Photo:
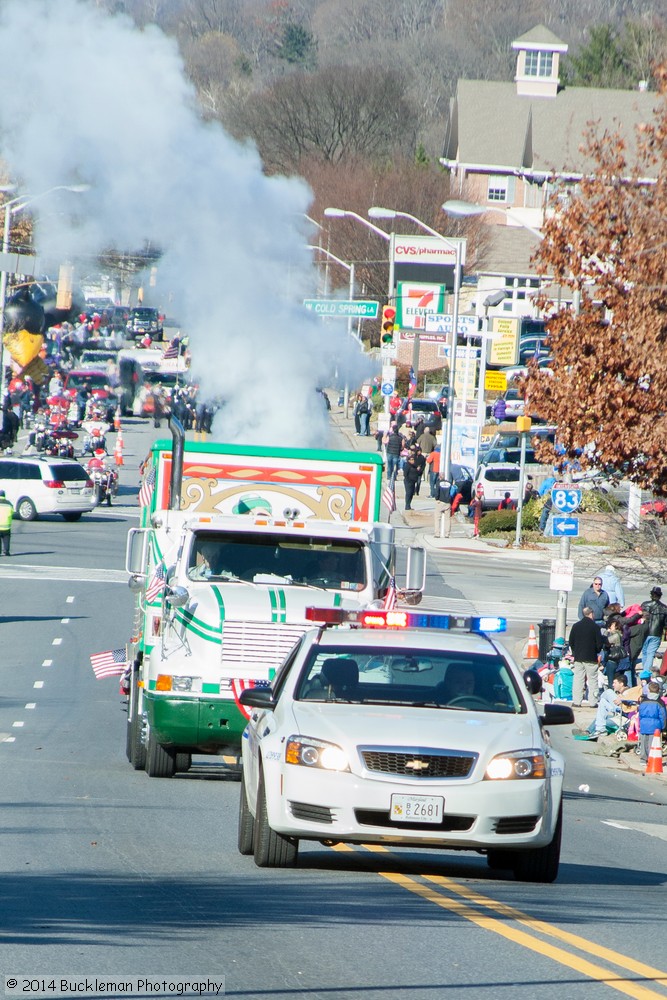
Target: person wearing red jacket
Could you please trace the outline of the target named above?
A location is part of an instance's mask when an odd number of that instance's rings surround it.
[[[402,405],[402,400],[397,390],[394,390],[389,400],[389,411],[391,416],[395,418]]]

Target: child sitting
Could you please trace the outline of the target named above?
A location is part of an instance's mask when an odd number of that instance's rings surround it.
[[[655,730],[664,731],[667,724],[667,711],[664,704],[660,699],[661,686],[656,682],[651,680],[648,685],[648,691],[646,696],[641,698],[638,709],[640,741],[640,758],[643,762],[647,762]]]

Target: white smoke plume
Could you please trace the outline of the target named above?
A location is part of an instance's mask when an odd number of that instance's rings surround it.
[[[311,201],[308,186],[299,178],[265,177],[255,148],[232,141],[217,123],[203,123],[197,111],[194,90],[186,78],[176,44],[153,25],[141,31],[124,15],[110,16],[84,0],[5,0],[0,9],[0,154],[29,196],[61,184],[90,184],[85,194],[54,192],[40,201],[36,223],[37,253],[55,260],[87,260],[110,243],[121,249],[139,249],[147,239],[165,251],[159,263],[157,292],[169,299],[168,312],[178,316],[190,340],[203,393],[220,394],[226,403],[215,435],[228,441],[308,446],[326,444],[326,416],[313,389],[332,374],[327,366],[335,353],[354,386],[365,373],[363,359],[347,339],[345,320],[327,324],[303,310],[302,298],[316,297],[317,278],[308,244],[313,234],[304,217]]]

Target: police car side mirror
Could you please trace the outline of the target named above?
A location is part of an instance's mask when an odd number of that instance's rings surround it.
[[[573,711],[571,707],[567,705],[555,703],[549,703],[544,705],[543,710],[543,714],[540,718],[541,725],[564,725],[573,724],[575,720]]]
[[[256,687],[247,689],[241,692],[239,696],[239,702],[245,706],[268,710],[273,710],[277,704],[269,687]]]

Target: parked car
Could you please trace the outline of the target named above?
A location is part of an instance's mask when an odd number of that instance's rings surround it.
[[[28,522],[44,514],[61,514],[66,521],[78,521],[83,513],[92,511],[96,505],[92,482],[83,466],[76,460],[35,457],[0,457],[0,488],[4,490],[7,498],[14,506],[17,518]]]
[[[525,400],[517,387],[511,387],[506,390],[504,396],[506,407],[506,418],[511,420],[524,415],[525,407]]]
[[[546,345],[546,341],[545,337],[528,336],[521,339],[519,346],[519,365],[527,365],[529,361],[537,354],[538,358],[547,358],[551,352]]]
[[[442,426],[442,415],[439,406],[435,399],[427,398],[415,398],[409,399],[405,398],[401,407],[397,412],[397,420],[399,428],[409,419],[414,427],[420,418],[433,430],[440,430]]]
[[[497,509],[499,503],[504,497],[505,493],[509,492],[512,500],[517,504],[519,496],[520,466],[516,464],[500,463],[481,464],[475,476],[472,488],[474,494],[478,493],[480,485],[483,491],[482,500],[482,506],[484,510]]]
[[[163,321],[157,309],[149,307],[138,307],[131,310],[126,326],[127,335],[129,339],[141,339],[148,334],[152,340],[163,340]]]
[[[462,495],[462,503],[467,504],[471,502],[473,482],[474,477],[472,471],[465,466],[454,463],[451,463],[450,468],[452,481],[455,483],[458,490]]]
[[[434,390],[429,393],[429,397],[435,400],[443,418],[447,418],[447,405],[449,389],[448,385],[442,385],[438,390]]]

